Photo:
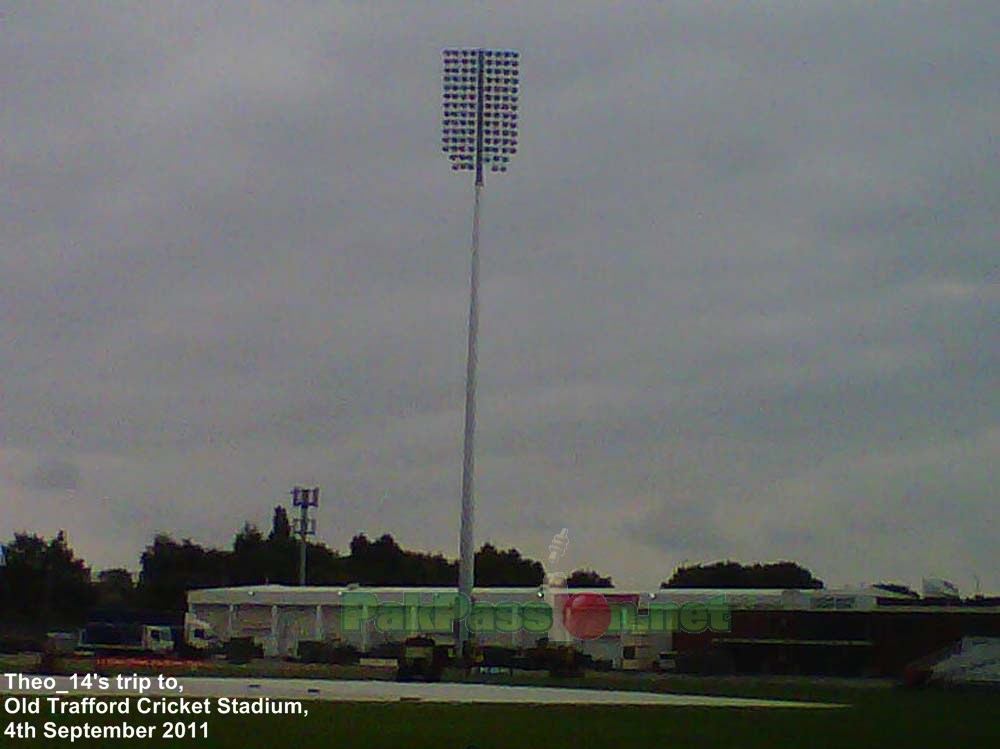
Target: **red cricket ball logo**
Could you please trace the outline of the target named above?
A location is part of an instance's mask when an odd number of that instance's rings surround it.
[[[565,628],[573,637],[582,640],[594,640],[605,634],[611,622],[611,609],[606,599],[603,595],[595,593],[578,593],[570,596],[563,605],[562,614],[562,621]]]

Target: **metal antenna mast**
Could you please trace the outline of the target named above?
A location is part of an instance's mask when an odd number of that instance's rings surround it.
[[[293,505],[300,508],[300,516],[293,520],[293,530],[300,536],[299,586],[306,586],[306,570],[307,536],[316,534],[316,518],[309,518],[309,508],[318,507],[319,497],[319,488],[304,488],[296,486],[292,491]]]

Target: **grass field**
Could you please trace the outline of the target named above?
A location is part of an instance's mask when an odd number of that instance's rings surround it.
[[[1000,693],[993,691],[907,691],[892,687],[860,688],[770,684],[760,688],[744,683],[705,682],[706,688],[690,688],[683,691],[821,700],[851,705],[843,710],[809,710],[697,708],[442,705],[407,703],[372,704],[306,703],[309,716],[208,716],[208,738],[182,741],[144,740],[82,740],[74,746],[191,746],[282,749],[294,747],[440,747],[453,748],[570,747],[577,749],[606,746],[707,747],[896,747],[990,747],[1000,745]],[[20,740],[0,736],[0,746],[68,747],[67,739],[43,739],[41,727],[47,719],[68,724],[86,719],[44,715],[26,720],[39,728],[36,739]],[[87,717],[92,724],[121,722],[122,718]],[[158,723],[133,714],[129,720],[133,725]],[[5,722],[22,718],[5,714]]]

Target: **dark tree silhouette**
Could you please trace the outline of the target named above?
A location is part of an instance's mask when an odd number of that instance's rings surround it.
[[[114,568],[101,571],[98,575],[98,580],[95,586],[96,600],[96,605],[102,608],[130,608],[136,604],[136,589],[132,574],[124,568]]]
[[[186,591],[195,588],[224,587],[229,584],[229,553],[213,549],[206,549],[186,539],[178,543],[165,534],[158,534],[142,556],[138,589],[141,603],[148,608],[181,611],[186,608]]]
[[[279,505],[274,508],[272,528],[267,541],[267,548],[269,580],[271,583],[288,584],[295,584],[298,580],[298,565],[299,553],[297,540],[292,536],[290,523],[285,508]]]
[[[602,576],[594,570],[575,570],[567,577],[567,587],[572,588],[609,588],[613,587],[613,582],[611,577]]]
[[[271,581],[272,574],[269,547],[269,542],[265,540],[260,530],[254,524],[246,523],[243,528],[235,537],[233,543],[233,549],[229,562],[231,584],[238,585],[263,584]]]
[[[56,537],[47,542],[41,536],[24,533],[15,534],[14,541],[5,547],[5,566],[0,567],[0,610],[4,619],[28,628],[43,628],[74,625],[84,620],[87,612],[96,599],[89,568],[69,548],[64,531],[59,531]]]
[[[307,547],[307,557],[308,579],[310,585],[341,585],[351,582],[347,568],[348,564],[348,558],[342,557],[334,550],[329,548],[323,544],[316,544],[310,543]]]
[[[793,562],[783,561],[774,563],[745,565],[732,561],[726,561],[705,565],[697,565],[677,568],[670,580],[661,584],[661,588],[730,588],[739,589],[758,588],[781,589],[817,589],[823,587],[823,582],[813,576],[810,571]]]
[[[411,584],[412,577],[409,575],[407,554],[398,545],[391,535],[385,534],[372,543],[363,533],[353,539],[351,543],[351,556],[347,567],[354,581],[364,585]]]
[[[516,549],[499,550],[490,543],[485,543],[475,556],[475,584],[482,586],[536,586],[541,584],[544,578],[544,569],[540,562],[524,559]]]
[[[288,518],[286,509],[279,505],[274,508],[272,524],[272,528],[268,538],[269,541],[283,540],[291,538],[292,534],[291,529],[291,524]]]

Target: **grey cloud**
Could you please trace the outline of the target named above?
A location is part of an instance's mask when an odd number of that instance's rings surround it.
[[[80,486],[81,472],[80,468],[74,461],[58,458],[50,458],[39,461],[23,480],[23,485],[29,489],[37,491],[48,492],[56,491],[61,492],[77,490]]]
[[[438,152],[440,48],[479,43],[522,49],[522,150],[509,175],[489,182],[484,201],[479,447],[480,535],[501,544],[543,548],[561,526],[589,540],[587,565],[634,584],[656,584],[684,557],[803,555],[827,581],[893,574],[914,583],[927,569],[919,550],[947,546],[958,570],[977,568],[986,586],[1000,586],[984,532],[949,511],[932,514],[948,487],[984,512],[998,501],[989,450],[969,447],[998,424],[996,216],[994,8],[983,1],[948,6],[844,3],[746,5],[456,4],[427,9],[393,3],[207,6],[195,3],[139,7],[25,5],[6,14],[0,69],[5,96],[0,310],[2,442],[13,476],[30,476],[40,455],[71,455],[87,480],[77,485],[71,538],[96,566],[128,565],[158,529],[221,545],[248,519],[264,526],[292,483],[310,481],[325,487],[321,538],[342,549],[357,530],[394,532],[406,544],[456,553],[471,186],[451,174]],[[60,505],[36,509],[12,492],[16,522],[45,529]],[[920,508],[909,531],[889,543],[893,520],[874,505],[902,509],[907,496]],[[933,465],[917,492],[905,469],[874,467],[913,453]],[[839,553],[845,533],[888,550],[862,559]],[[854,527],[831,522],[826,507],[851,508]],[[862,487],[823,472],[830,465],[865,477]],[[800,515],[773,513],[801,495]]]

